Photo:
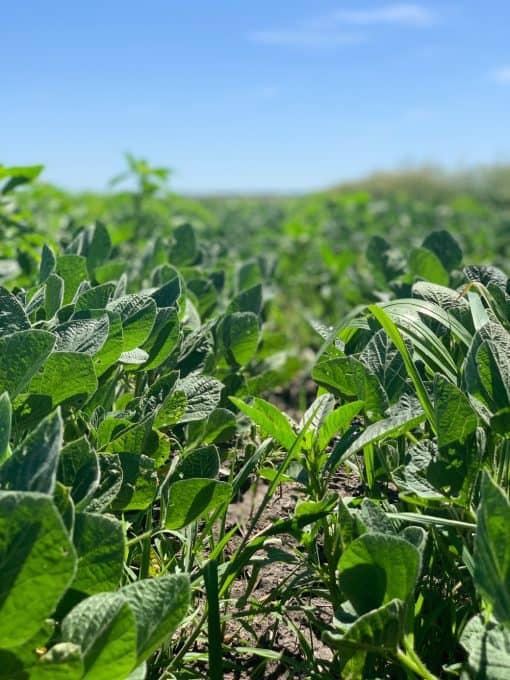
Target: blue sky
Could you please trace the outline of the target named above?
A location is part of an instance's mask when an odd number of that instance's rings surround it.
[[[45,163],[44,178],[72,189],[102,189],[122,167],[124,150],[175,169],[173,187],[185,192],[296,191],[319,188],[378,169],[433,161],[453,168],[480,162],[510,162],[510,4],[507,0],[426,2],[291,0],[185,0],[89,0],[85,2],[26,0],[2,7],[0,46],[2,92],[0,114],[0,162],[6,164]]]

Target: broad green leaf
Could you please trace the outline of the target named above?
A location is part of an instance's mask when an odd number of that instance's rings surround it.
[[[115,283],[110,282],[93,287],[82,293],[77,299],[75,303],[75,308],[76,312],[94,309],[95,310],[104,309],[110,301],[115,290]]]
[[[4,461],[10,454],[9,444],[11,431],[11,425],[12,409],[8,394],[5,392],[0,395],[0,467]]]
[[[125,544],[122,523],[113,517],[90,513],[78,513],[76,516],[73,540],[78,559],[75,577],[71,586],[74,590],[90,595],[105,591],[115,590],[118,586],[122,574]]]
[[[364,402],[364,407],[370,419],[380,418],[388,408],[387,396],[376,375],[370,372],[366,366],[353,356],[338,357],[317,363],[312,371],[312,378],[321,385],[343,395],[354,397]]]
[[[50,247],[45,243],[42,248],[41,259],[39,273],[39,283],[44,283],[52,273],[54,273],[56,265],[56,259],[55,255]]]
[[[158,428],[166,427],[170,427],[176,424],[180,421],[186,410],[187,401],[184,392],[180,390],[176,390],[167,396],[157,411],[154,423],[154,426]]]
[[[222,341],[227,351],[227,355],[230,361],[235,365],[244,366],[251,360],[256,353],[259,341],[259,324],[258,317],[254,314],[250,312],[238,312],[226,316],[223,320],[221,325]]]
[[[195,233],[193,228],[189,223],[184,223],[173,230],[174,243],[170,251],[170,262],[180,267],[195,263],[198,255],[198,248]]]
[[[0,485],[4,488],[14,491],[29,491],[52,494],[55,488],[58,460],[63,440],[63,422],[59,410],[52,413],[40,423],[14,451],[12,455],[0,469]]]
[[[365,613],[344,631],[336,634],[325,631],[323,640],[333,648],[342,651],[341,659],[350,656],[354,650],[358,650],[379,655],[383,653],[395,653],[404,633],[405,606],[403,601],[399,599],[393,599],[383,605]]]
[[[151,655],[175,630],[186,614],[190,603],[190,590],[189,577],[184,574],[175,574],[152,579],[140,580],[124,587],[120,591],[127,601],[134,614],[137,628],[137,663],[141,663]]]
[[[375,375],[387,394],[390,402],[395,402],[405,389],[407,376],[405,366],[401,355],[386,333],[381,329],[370,340],[360,355],[359,360],[369,369],[371,373]]]
[[[124,341],[123,351],[127,351],[132,350],[143,345],[150,335],[156,318],[156,304],[151,297],[141,294],[125,295],[110,302],[107,307],[108,311],[117,312],[120,314],[122,325]]]
[[[211,510],[216,509],[228,502],[232,493],[232,485],[228,483],[202,478],[196,479],[186,479],[177,481],[171,484],[169,491],[168,507],[166,525],[167,529],[180,529],[190,524],[206,514]]]
[[[77,510],[85,508],[88,502],[98,487],[100,477],[98,457],[84,436],[67,444],[62,450],[59,457],[58,480],[70,488],[72,498]]]
[[[57,337],[56,346],[56,351],[63,352],[79,352],[92,356],[98,353],[104,345],[108,337],[109,331],[109,322],[108,317],[105,313],[100,319],[75,319],[62,324],[55,329],[55,333]]]
[[[258,316],[260,315],[262,308],[263,301],[262,296],[262,287],[260,283],[254,286],[241,292],[232,300],[227,309],[227,313],[244,312],[251,312]]]
[[[41,372],[32,379],[29,389],[30,393],[51,396],[53,407],[72,397],[80,396],[85,399],[97,389],[97,380],[94,369],[92,358],[86,354],[75,352],[54,352],[47,360]]]
[[[16,332],[30,329],[30,322],[21,304],[16,297],[4,288],[0,286],[0,334],[3,336],[9,335]]]
[[[480,502],[477,512],[477,527],[475,537],[474,564],[475,564],[474,579],[476,587],[492,606],[494,614],[499,621],[506,624],[510,623],[510,503],[503,491],[494,482],[485,471],[482,477]]]
[[[507,282],[507,275],[500,269],[492,265],[470,265],[465,267],[463,271],[468,279],[473,282],[479,282],[486,286],[493,284],[504,290],[505,290]]]
[[[117,362],[123,351],[124,341],[122,325],[120,314],[108,311],[107,313],[109,321],[109,333],[106,342],[94,358],[94,365],[96,372],[99,378],[109,368]]]
[[[11,399],[21,393],[49,356],[55,344],[55,335],[42,330],[28,330],[15,333],[5,338],[0,338],[0,392],[6,390],[9,394]]]
[[[108,508],[114,501],[118,495],[122,487],[123,479],[123,472],[120,460],[120,456],[116,454],[99,454],[98,459],[100,470],[100,482],[92,498],[87,504],[87,510],[90,512],[102,512]]]
[[[122,468],[122,486],[113,503],[114,510],[144,510],[148,508],[154,500],[158,486],[158,477],[155,468],[155,463],[149,456],[132,453],[123,453],[118,455]]]
[[[469,655],[467,664],[470,671],[470,676],[478,680],[507,680],[510,676],[510,628],[501,624],[490,623],[486,626],[482,615],[478,615],[470,620],[463,631],[460,642]]]
[[[177,310],[170,308],[164,308],[158,310],[155,324],[151,335],[142,348],[148,353],[148,358],[144,366],[144,370],[152,370],[159,367],[163,362],[167,360],[172,351],[176,348],[180,338],[180,326]]]
[[[95,224],[88,228],[86,232],[86,247],[82,254],[86,256],[88,272],[93,275],[95,268],[107,260],[110,254],[112,246],[111,240],[108,232],[105,226],[99,220]]]
[[[318,435],[318,443],[320,451],[324,450],[334,436],[341,434],[350,426],[352,420],[363,408],[364,402],[358,400],[353,402],[348,403],[336,409],[326,416],[320,428]]]
[[[413,296],[434,303],[443,309],[451,313],[457,318],[466,321],[469,319],[469,305],[465,297],[461,296],[458,291],[452,289],[447,287],[425,281],[418,281],[413,285],[412,290]]]
[[[462,261],[462,251],[456,240],[452,237],[450,233],[444,230],[435,230],[426,237],[423,242],[423,247],[433,252],[441,262],[446,271],[449,272],[459,267]]]
[[[433,394],[435,419],[437,428],[437,440],[440,447],[446,446],[455,442],[463,442],[477,427],[477,417],[468,399],[461,390],[437,373],[434,378]]]
[[[297,436],[287,418],[279,409],[272,404],[262,399],[255,397],[250,405],[235,397],[230,397],[232,403],[262,429],[262,431],[273,438],[288,451],[293,447]]]
[[[448,273],[445,269],[441,261],[432,251],[425,248],[413,248],[409,256],[409,266],[412,274],[416,277],[441,285],[448,285],[449,279]]]
[[[223,384],[214,378],[207,376],[196,374],[191,374],[177,381],[176,389],[183,392],[186,399],[186,409],[179,422],[188,422],[205,419],[212,413],[219,404],[223,388]]]
[[[62,306],[64,298],[64,279],[56,274],[51,274],[46,281],[45,286],[45,303],[44,301],[46,318],[51,319],[55,316]]]
[[[126,598],[120,592],[115,593],[100,593],[87,598],[74,607],[62,622],[62,639],[79,645],[83,654],[85,670],[84,680],[109,680],[127,677],[137,664],[137,636],[135,616]]]
[[[422,410],[417,409],[408,409],[387,418],[379,421],[368,426],[347,449],[341,457],[340,462],[344,461],[362,449],[368,444],[373,444],[384,438],[390,437],[395,439],[415,427],[425,420],[425,415]]]
[[[201,478],[207,478],[212,479],[218,476],[220,465],[220,459],[218,451],[215,446],[211,445],[205,447],[197,448],[183,458],[177,467],[175,473],[176,478],[180,479]]]
[[[340,587],[352,604],[358,614],[362,615],[395,599],[406,601],[414,591],[420,568],[420,555],[417,549],[407,541],[395,536],[373,533],[367,533],[350,543],[342,555],[338,567]]]
[[[165,281],[165,283],[151,293],[150,295],[160,309],[170,308],[175,306],[181,294],[181,283],[180,278],[176,270],[172,268],[175,275],[170,279]]]
[[[204,444],[221,443],[230,440],[235,432],[236,426],[236,419],[234,414],[226,408],[216,408],[209,416],[205,425],[203,440]]]
[[[78,288],[82,282],[87,280],[88,276],[87,266],[85,257],[73,254],[68,254],[57,257],[56,268],[56,272],[64,281],[64,288],[63,305],[71,303]]]
[[[0,496],[0,563],[2,567],[2,578],[0,582],[0,647],[9,649],[22,644],[35,635],[46,618],[50,616],[73,578],[76,559],[74,550],[60,517],[50,497],[39,493],[1,491]]]

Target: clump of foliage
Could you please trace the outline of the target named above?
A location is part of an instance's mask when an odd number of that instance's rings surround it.
[[[464,265],[461,244],[444,227],[433,204],[411,214],[435,216],[428,232],[405,249],[379,234],[403,207],[379,208],[368,197],[288,207],[267,202],[264,213],[281,231],[248,229],[248,242],[240,245],[221,218],[208,224],[174,210],[148,238],[149,191],[134,208],[105,209],[105,219],[84,227],[63,215],[57,200],[48,229],[42,232],[40,204],[14,189],[36,177],[40,168],[2,168],[0,274],[0,462],[0,678],[120,679],[221,677],[224,670],[246,671],[245,658],[255,659],[255,674],[271,663],[298,678],[504,678],[510,671],[510,282],[502,269],[492,265]],[[318,389],[301,418],[291,418],[268,399],[268,392],[290,381],[303,366],[285,334],[285,324],[308,323],[318,337],[311,375]],[[258,637],[254,620],[262,614],[293,631],[300,651],[294,656]],[[257,600],[256,585],[266,566],[291,565],[291,570],[269,599]],[[246,523],[233,519],[230,511],[251,484],[264,490]],[[290,485],[299,501],[270,523],[265,513],[282,487]],[[357,497],[337,493],[334,482],[341,473],[359,481]],[[319,659],[296,614],[330,652]],[[330,305],[314,304],[327,287],[338,291],[350,280],[342,300],[335,292]],[[234,653],[226,642],[234,621],[254,643],[236,637]],[[330,614],[319,619],[310,598],[327,602]],[[136,173],[150,178],[151,166],[132,165]],[[343,252],[337,252],[333,234],[342,233]],[[281,302],[292,294],[295,299],[286,309]],[[299,256],[297,242],[311,247]],[[272,253],[260,250],[271,241]]]

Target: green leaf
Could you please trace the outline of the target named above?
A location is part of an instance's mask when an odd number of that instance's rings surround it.
[[[167,529],[180,529],[190,524],[206,514],[211,510],[216,509],[228,502],[232,494],[232,484],[203,478],[197,479],[186,479],[177,481],[171,484],[169,491],[168,507],[166,525]]]
[[[176,468],[175,475],[177,479],[206,478],[212,479],[218,476],[220,466],[220,459],[218,451],[215,446],[210,445],[196,449],[184,457]]]
[[[429,396],[424,386],[420,376],[404,341],[398,329],[393,321],[384,310],[375,305],[371,305],[367,308],[375,317],[379,322],[401,354],[408,374],[415,388],[419,400],[424,410],[432,430],[436,433],[435,417],[433,407]]]
[[[376,375],[372,374],[365,365],[353,356],[338,357],[317,363],[312,371],[312,378],[319,384],[340,394],[356,398],[364,402],[367,414],[371,419],[382,417],[388,406],[387,397]]]
[[[41,259],[39,273],[39,283],[44,283],[52,273],[54,273],[56,265],[56,258],[54,253],[52,249],[45,243],[42,248]]]
[[[140,580],[124,587],[120,591],[127,601],[134,614],[137,628],[137,664],[148,658],[175,630],[186,614],[190,603],[190,590],[189,577],[184,574],[174,574],[153,579]]]
[[[88,272],[92,275],[97,267],[108,259],[112,246],[111,240],[108,232],[105,226],[99,220],[95,224],[88,228],[86,235],[87,246],[83,254],[86,255]]]
[[[29,389],[29,393],[51,396],[53,407],[72,397],[80,396],[84,399],[97,390],[97,381],[91,357],[86,354],[75,352],[54,352],[47,360],[41,372],[32,379]]]
[[[3,336],[9,335],[16,332],[30,329],[30,322],[21,304],[14,295],[13,295],[6,289],[0,286],[0,334]]]
[[[107,313],[109,320],[109,333],[106,342],[94,358],[94,365],[96,372],[99,378],[109,368],[118,361],[123,351],[124,341],[122,325],[120,314],[109,311]],[[97,312],[99,315],[103,312]]]
[[[248,416],[255,423],[261,428],[263,432],[270,436],[288,451],[293,447],[297,436],[287,418],[279,409],[272,404],[262,399],[255,397],[250,405],[235,397],[230,397],[230,401],[240,410]]]
[[[78,559],[77,571],[71,587],[75,590],[90,595],[105,591],[115,590],[118,586],[122,575],[125,544],[123,527],[121,522],[112,517],[90,513],[78,513],[76,516],[73,540]]]
[[[158,428],[169,427],[176,424],[180,421],[186,410],[187,401],[184,392],[177,390],[167,396],[157,411],[154,423],[154,426]]]
[[[206,423],[203,438],[204,443],[209,444],[216,442],[221,443],[227,441],[232,438],[236,428],[236,419],[234,414],[226,408],[216,408],[209,416]]]
[[[46,317],[48,320],[53,318],[62,306],[64,295],[64,279],[56,274],[50,274],[45,283],[45,309]]]
[[[195,233],[193,228],[189,223],[185,223],[175,228],[173,232],[174,244],[170,251],[170,261],[174,264],[180,267],[192,264],[196,261],[198,254],[198,248]]]
[[[421,409],[411,408],[400,411],[401,412],[372,424],[367,427],[361,434],[347,449],[342,455],[339,462],[343,462],[356,453],[364,448],[368,444],[373,444],[386,437],[396,438],[420,424],[425,419],[425,415]]]
[[[340,587],[352,604],[358,614],[362,615],[395,599],[407,601],[414,591],[420,568],[420,555],[418,550],[406,540],[395,536],[373,533],[367,533],[350,543],[342,555],[338,567]]]
[[[256,353],[259,341],[259,324],[258,317],[254,314],[250,312],[238,312],[226,316],[223,320],[221,326],[222,339],[229,359],[234,365],[244,366],[251,360]]]
[[[88,275],[86,259],[81,256],[73,254],[68,254],[57,257],[56,272],[64,281],[64,290],[63,305],[71,303],[77,290],[82,282],[87,280]]]
[[[188,422],[205,419],[213,412],[220,402],[223,384],[214,378],[194,373],[189,375],[184,378],[177,381],[176,388],[184,393],[186,400],[186,409],[179,422]]]
[[[489,623],[486,627],[482,615],[478,615],[470,620],[463,631],[460,642],[469,655],[467,664],[471,672],[469,677],[473,677],[477,680],[507,680],[510,676],[510,629],[502,624]]]
[[[74,550],[60,517],[55,508],[51,497],[37,493],[1,491],[0,496],[0,563],[2,567],[2,579],[0,583],[0,647],[9,649],[20,645],[35,635],[46,618],[50,616],[73,578],[76,558]]]
[[[9,441],[10,441],[11,427],[12,409],[8,394],[5,392],[0,395],[0,466],[10,454]]]
[[[510,503],[503,490],[498,487],[488,474],[484,472],[482,477],[480,502],[477,512],[477,527],[475,537],[474,562],[475,566],[474,581],[477,588],[483,596],[492,606],[495,617],[502,623],[510,624]]]
[[[147,371],[157,368],[166,360],[177,345],[180,339],[180,325],[177,311],[172,308],[164,308],[158,310],[155,324],[151,335],[142,348],[148,353],[148,358],[143,368]]]
[[[144,510],[148,508],[154,500],[158,486],[158,477],[155,468],[155,462],[147,456],[128,452],[120,454],[119,458],[122,468],[122,486],[113,504],[114,510]]]
[[[57,337],[56,350],[60,352],[79,352],[92,356],[98,353],[104,345],[108,337],[109,331],[109,322],[107,314],[105,314],[98,319],[73,319],[57,327],[55,331]]]
[[[364,402],[358,400],[353,402],[347,403],[328,414],[325,418],[319,430],[318,439],[319,450],[324,450],[334,436],[344,432],[350,426],[353,419],[363,408]]]
[[[441,285],[447,286],[449,281],[448,273],[445,269],[441,261],[432,251],[425,248],[413,248],[409,256],[409,266],[413,276]]]
[[[122,487],[123,479],[123,472],[120,460],[120,456],[116,454],[99,454],[98,459],[100,470],[100,482],[92,498],[87,505],[88,512],[102,512],[108,508],[114,501],[118,495]]]
[[[260,315],[262,308],[262,287],[260,283],[254,286],[241,292],[232,300],[227,309],[227,313],[244,312],[251,312],[258,316]]]
[[[78,296],[75,303],[75,311],[77,312],[94,309],[95,310],[104,309],[110,301],[115,291],[115,283],[109,282],[91,288]]]
[[[455,442],[464,442],[468,435],[475,431],[477,424],[477,417],[468,399],[461,390],[437,373],[434,378],[433,394],[434,402],[434,410],[437,429],[437,439],[439,447],[446,446]]]
[[[52,494],[55,488],[58,461],[63,439],[63,424],[59,409],[43,420],[14,451],[12,455],[0,469],[0,486],[15,491],[29,491]]]
[[[407,376],[404,362],[400,353],[397,349],[384,330],[379,330],[371,339],[365,347],[360,356],[360,360],[377,378],[380,384],[384,389],[391,403],[397,400],[407,386],[406,380]]]
[[[100,477],[98,457],[92,449],[84,436],[67,444],[62,450],[59,457],[58,480],[70,488],[73,501],[78,511],[84,509],[98,487]]]
[[[136,649],[137,641],[136,620],[126,598],[120,592],[96,594],[80,602],[64,619],[61,626],[63,640],[75,643],[80,646],[84,659],[85,673],[83,677],[89,680],[112,680],[112,678],[126,678],[136,665],[137,657]]]
[[[55,335],[42,330],[28,330],[15,333],[5,338],[0,338],[0,391],[8,391],[11,399],[22,392],[50,354],[55,344]]]
[[[462,261],[462,251],[456,240],[452,237],[450,233],[444,230],[437,230],[430,233],[423,242],[423,247],[433,252],[440,261],[447,272],[450,272],[460,266]]]
[[[380,607],[363,614],[356,621],[340,634],[334,634],[326,630],[322,639],[333,648],[343,652],[341,656],[342,660],[352,654],[354,650],[358,650],[379,655],[383,653],[391,654],[396,652],[404,631],[405,606],[403,601],[399,599],[393,599]]]
[[[129,351],[134,349],[143,345],[150,335],[156,318],[156,304],[152,298],[143,294],[131,294],[120,297],[106,305],[109,311],[118,312],[121,318],[124,340],[123,351]]]

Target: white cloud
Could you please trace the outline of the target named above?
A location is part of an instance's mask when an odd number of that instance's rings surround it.
[[[361,30],[378,25],[395,25],[411,27],[422,27],[432,25],[436,18],[432,12],[422,5],[416,4],[390,4],[373,9],[339,10],[296,25],[273,29],[256,31],[250,35],[254,42],[270,45],[316,48],[325,48],[346,45],[360,44],[367,41],[369,37],[367,33]]]
[[[504,84],[510,84],[510,66],[506,66],[500,68],[493,72],[492,78],[498,82]]]
[[[431,25],[436,19],[434,13],[422,5],[416,4],[393,4],[371,9],[351,10],[340,10],[335,12],[334,16],[337,21],[341,23],[356,25],[395,24],[413,26],[424,26]]]

